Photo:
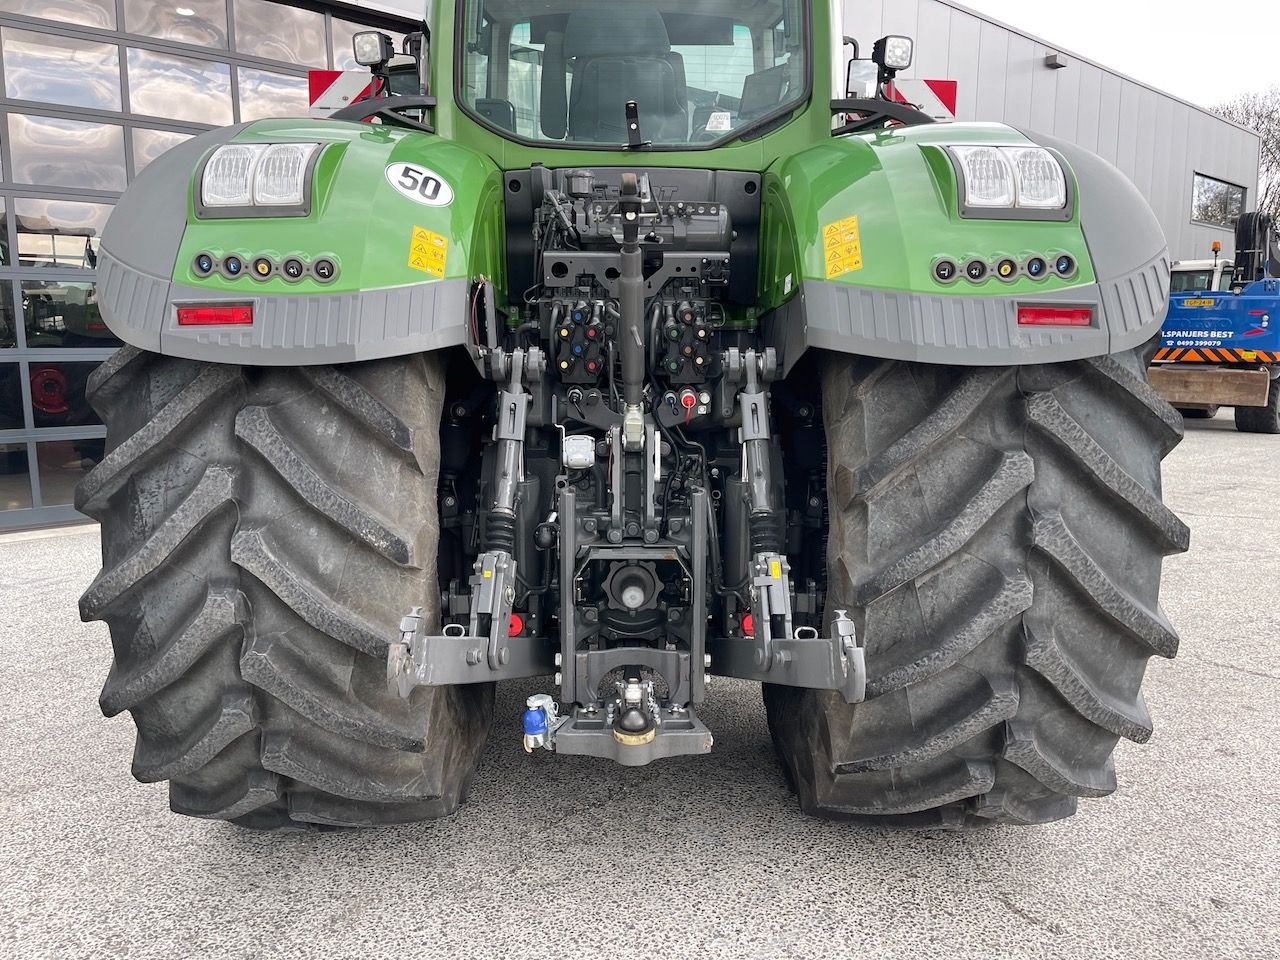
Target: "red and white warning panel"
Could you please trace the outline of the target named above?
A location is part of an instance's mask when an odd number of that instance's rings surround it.
[[[310,70],[308,74],[310,114],[312,118],[326,118],[338,110],[367,97],[371,91],[372,76],[368,70],[343,71],[327,70]]]
[[[937,121],[952,121],[956,119],[958,95],[958,82],[954,80],[928,80],[896,79],[889,90],[893,100],[911,105]]]

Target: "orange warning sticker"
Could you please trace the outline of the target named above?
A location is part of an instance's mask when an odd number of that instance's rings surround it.
[[[448,239],[443,236],[421,227],[414,225],[408,259],[408,266],[441,278],[445,277],[448,249]]]
[[[863,268],[863,261],[857,216],[852,216],[829,224],[823,228],[823,245],[827,279],[831,279]]]

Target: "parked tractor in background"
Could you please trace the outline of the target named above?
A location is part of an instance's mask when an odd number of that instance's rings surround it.
[[[711,673],[760,683],[777,755],[806,812],[916,828],[1050,822],[1115,789],[1114,745],[1152,734],[1140,687],[1149,656],[1173,657],[1179,640],[1158,604],[1162,557],[1186,549],[1189,531],[1161,502],[1160,461],[1182,438],[1182,421],[1144,379],[1169,296],[1167,242],[1146,201],[1117,170],[1080,147],[995,124],[943,124],[883,94],[913,55],[909,38],[885,37],[873,47],[874,95],[846,97],[839,5],[818,0],[468,1],[429,4],[429,29],[405,46],[420,68],[417,94],[394,95],[389,38],[357,34],[356,58],[374,71],[376,96],[323,120],[266,120],[201,134],[148,165],[116,206],[100,246],[99,301],[109,328],[129,344],[94,375],[90,396],[108,425],[108,454],[77,491],[79,508],[102,521],[103,570],[81,599],[82,616],[108,622],[116,658],[100,699],[107,715],[131,710],[138,732],[134,776],[168,783],[174,811],[256,827],[383,824],[448,815],[463,801],[492,724],[495,681],[544,679],[520,716],[500,719],[527,750],[637,764],[713,750],[701,709]]]
[[[1151,384],[1185,416],[1199,418],[1215,416],[1221,406],[1234,406],[1236,428],[1245,433],[1280,434],[1280,278],[1280,259],[1274,225],[1267,215],[1248,213],[1237,220],[1235,258],[1229,261],[1218,258],[1219,245],[1215,240],[1213,260],[1179,262],[1173,265],[1169,312],[1149,375]]]

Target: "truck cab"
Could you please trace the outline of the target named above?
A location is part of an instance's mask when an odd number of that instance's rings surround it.
[[[1223,259],[1209,260],[1196,260],[1174,261],[1171,266],[1171,302],[1177,297],[1212,291],[1230,292],[1234,268],[1232,261]]]
[[[1276,413],[1276,375],[1280,367],[1280,326],[1275,322],[1280,311],[1280,281],[1250,263],[1249,249],[1242,257],[1176,261],[1172,264],[1169,309],[1149,375],[1152,385],[1187,418],[1213,417],[1221,406],[1235,407],[1237,425],[1242,431],[1273,433],[1280,429]]]

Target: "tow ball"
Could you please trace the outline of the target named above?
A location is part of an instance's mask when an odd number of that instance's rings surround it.
[[[603,728],[600,733],[611,733],[614,741],[622,747],[638,747],[652,744],[657,737],[662,720],[662,709],[658,702],[652,681],[643,681],[637,676],[629,676],[616,684],[617,697],[607,704],[603,712]],[[536,694],[528,697],[522,719],[524,749],[528,754],[539,748],[556,751],[556,734],[571,720],[569,716],[560,717],[556,700],[548,694]],[[687,715],[688,709],[669,708],[669,712]]]

